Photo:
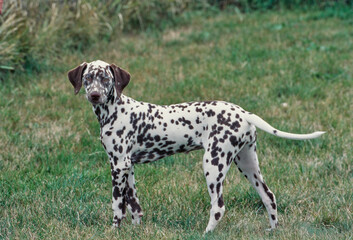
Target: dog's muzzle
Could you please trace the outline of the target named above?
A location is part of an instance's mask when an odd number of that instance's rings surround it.
[[[94,91],[88,95],[88,99],[91,103],[96,104],[102,103],[101,102],[101,94],[99,92],[95,91]]]

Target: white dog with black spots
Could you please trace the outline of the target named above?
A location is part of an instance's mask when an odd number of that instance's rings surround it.
[[[187,152],[199,149],[204,149],[203,164],[204,175],[206,179],[211,202],[210,218],[205,232],[212,231],[224,215],[225,209],[222,192],[224,179],[233,162],[256,190],[260,196],[268,212],[271,229],[275,228],[278,224],[276,197],[265,183],[260,171],[256,151],[256,127],[279,137],[300,140],[316,138],[320,136],[325,132],[316,132],[309,134],[295,134],[279,131],[254,114],[246,111],[234,104],[221,101],[192,102],[163,106],[137,101],[122,94],[123,89],[127,86],[130,80],[130,74],[117,66],[99,60],[88,63],[83,63],[68,73],[68,77],[77,94],[83,85],[85,89],[87,98],[91,103],[100,125],[100,134],[101,142],[110,160],[112,179],[112,207],[114,212],[113,225],[117,227],[126,214],[126,206],[131,214],[133,224],[139,224],[143,215],[136,192],[134,176],[134,165],[138,163],[148,163],[176,153]]]

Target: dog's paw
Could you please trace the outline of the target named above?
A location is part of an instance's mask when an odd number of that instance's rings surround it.
[[[113,220],[112,228],[119,228],[121,223],[122,219],[117,218],[117,216],[115,216]]]
[[[277,221],[274,226],[270,226],[272,227],[265,230],[268,232],[271,232],[276,230],[276,229],[279,225]]]
[[[130,216],[132,217],[132,223],[133,225],[137,225],[141,224],[141,220],[143,215],[143,213],[138,213],[140,214]]]

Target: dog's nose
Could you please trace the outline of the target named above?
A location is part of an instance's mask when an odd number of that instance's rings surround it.
[[[98,101],[101,95],[96,91],[95,91],[91,93],[90,96],[91,100],[96,102],[97,101]]]

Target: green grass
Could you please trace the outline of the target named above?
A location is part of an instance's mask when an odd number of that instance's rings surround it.
[[[352,20],[321,12],[283,11],[245,14],[226,12],[215,15],[192,15],[190,24],[167,30],[125,35],[102,45],[96,45],[82,54],[67,53],[61,56],[61,64],[42,72],[7,74],[0,90],[0,238],[9,239],[238,239],[352,239],[353,181],[352,157],[353,41]],[[265,232],[269,225],[267,215],[259,197],[234,166],[228,173],[225,184],[226,214],[214,232],[205,236],[202,235],[208,221],[209,199],[202,171],[202,151],[176,155],[151,164],[135,166],[138,192],[145,215],[141,226],[132,226],[129,216],[118,230],[110,228],[112,219],[110,166],[99,140],[99,127],[90,105],[84,98],[83,92],[75,97],[65,72],[82,62],[100,59],[117,64],[131,73],[132,79],[124,94],[139,100],[161,104],[167,104],[188,101],[219,99],[235,103],[267,120],[274,126],[286,131],[306,133],[316,130],[328,131],[322,138],[310,141],[292,141],[279,139],[260,131],[258,135],[258,150],[261,169],[266,181],[277,197],[280,226],[275,232]]]

